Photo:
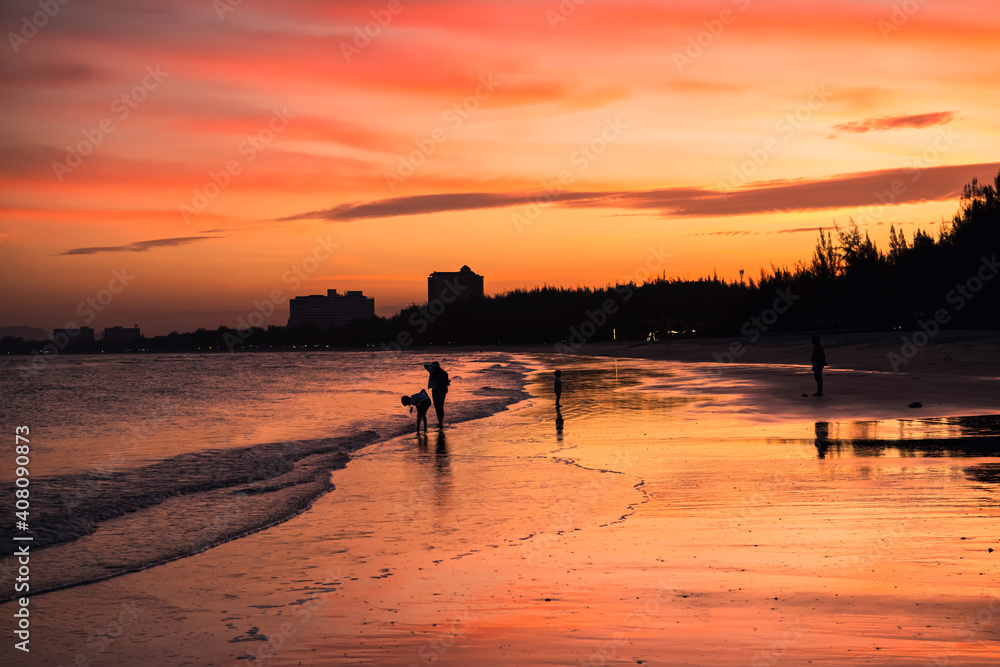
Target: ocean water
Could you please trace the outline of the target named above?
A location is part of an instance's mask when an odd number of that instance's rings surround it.
[[[527,361],[497,353],[399,354],[321,351],[238,354],[55,355],[39,372],[26,376],[18,370],[25,358],[0,358],[0,417],[12,434],[16,425],[30,428],[31,529],[39,555],[35,592],[101,579],[185,556],[285,520],[308,507],[318,497],[331,490],[329,471],[344,466],[352,451],[414,429],[415,419],[398,399],[427,385],[423,362],[438,359],[453,379],[446,407],[446,422],[452,424],[489,415],[523,399]],[[13,480],[13,466],[2,466],[0,483]],[[9,516],[9,497],[0,500]]]
[[[154,459],[149,446],[109,473],[97,473],[91,463],[37,479],[39,497],[62,501],[56,492],[75,483],[76,517],[81,536],[32,552],[32,584],[66,589],[32,597],[32,626],[43,639],[32,659],[47,664],[417,664],[776,664],[841,664],[849,654],[876,664],[998,664],[996,620],[969,625],[994,597],[1000,424],[995,416],[836,421],[772,408],[779,390],[767,387],[760,372],[705,373],[696,365],[663,361],[480,354],[441,357],[454,379],[448,410],[455,420],[482,414],[490,417],[419,437],[397,396],[422,385],[421,354],[396,359],[332,354],[228,359],[192,355],[174,388],[212,371],[203,388],[178,390],[182,407],[158,422],[143,440],[176,452]],[[66,423],[38,421],[33,436],[77,450],[71,413]],[[564,373],[563,408],[554,407],[551,372],[557,363]],[[186,419],[215,440],[184,439]],[[342,410],[307,421],[332,399]],[[113,622],[124,609],[136,609],[135,623]],[[107,371],[125,385],[129,371]],[[89,385],[99,371],[74,376]],[[218,419],[237,426],[228,438]],[[283,430],[263,429],[275,417]],[[107,446],[93,459],[108,460]]]

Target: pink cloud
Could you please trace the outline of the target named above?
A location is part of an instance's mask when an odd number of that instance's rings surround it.
[[[888,116],[877,118],[872,118],[835,125],[833,129],[841,132],[854,133],[864,133],[874,131],[880,131],[909,128],[920,128],[950,123],[955,117],[955,113],[950,111],[912,115]]]
[[[340,221],[395,217],[465,210],[503,208],[539,203],[575,208],[657,209],[665,217],[722,217],[784,211],[800,211],[903,204],[957,199],[964,185],[974,177],[989,181],[1000,167],[1000,163],[932,167],[924,169],[906,168],[844,174],[822,179],[770,181],[734,191],[723,192],[705,188],[670,188],[653,190],[544,193],[504,192],[493,193],[473,192],[413,196],[342,204],[331,208],[285,216],[278,221],[313,219]]]

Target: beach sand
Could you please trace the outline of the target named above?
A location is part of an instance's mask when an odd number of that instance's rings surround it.
[[[32,664],[309,665],[429,665],[777,664],[988,665],[1000,663],[1000,509],[997,431],[990,420],[925,419],[996,413],[998,345],[992,336],[936,342],[919,351],[903,374],[881,366],[894,338],[868,341],[824,338],[830,365],[825,398],[813,398],[806,337],[748,347],[737,363],[703,365],[729,341],[586,347],[595,357],[533,356],[529,399],[508,411],[419,437],[411,434],[365,448],[331,478],[336,488],[305,512],[276,526],[174,562],[98,583],[32,597]],[[551,370],[564,369],[563,409],[557,413],[552,400]]]

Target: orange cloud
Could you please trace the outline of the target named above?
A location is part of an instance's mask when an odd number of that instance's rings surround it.
[[[803,211],[877,205],[890,205],[954,199],[961,193],[963,186],[973,178],[990,179],[1000,167],[1000,163],[934,167],[924,169],[908,168],[840,175],[829,178],[797,181],[772,181],[733,191],[724,192],[705,188],[672,188],[644,191],[552,192],[535,194],[515,193],[452,193],[403,197],[339,205],[332,208],[297,214],[281,218],[276,221],[315,219],[345,221],[552,203],[566,207],[618,208],[623,209],[659,209],[664,217],[736,216],[779,211]]]
[[[833,129],[843,132],[854,133],[867,133],[865,132],[910,128],[921,128],[950,123],[955,117],[955,112],[948,111],[911,115],[884,116],[879,118],[873,118],[834,125]]]
[[[182,237],[148,240],[117,246],[87,247],[75,248],[59,253],[61,255],[86,255],[110,252],[146,252],[153,248],[182,246],[201,241],[220,237],[214,236],[200,236],[196,237]]]

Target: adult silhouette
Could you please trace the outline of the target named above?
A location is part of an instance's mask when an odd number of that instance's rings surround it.
[[[434,407],[439,424],[439,428],[443,428],[444,412],[444,405],[450,380],[447,372],[443,370],[438,361],[424,364],[425,369],[429,372],[428,389],[430,389]]]
[[[820,336],[813,334],[812,341],[814,346],[811,358],[812,365],[812,369],[817,386],[817,391],[812,396],[823,396],[823,376],[822,378],[823,368],[827,365],[824,348],[820,343]]]

